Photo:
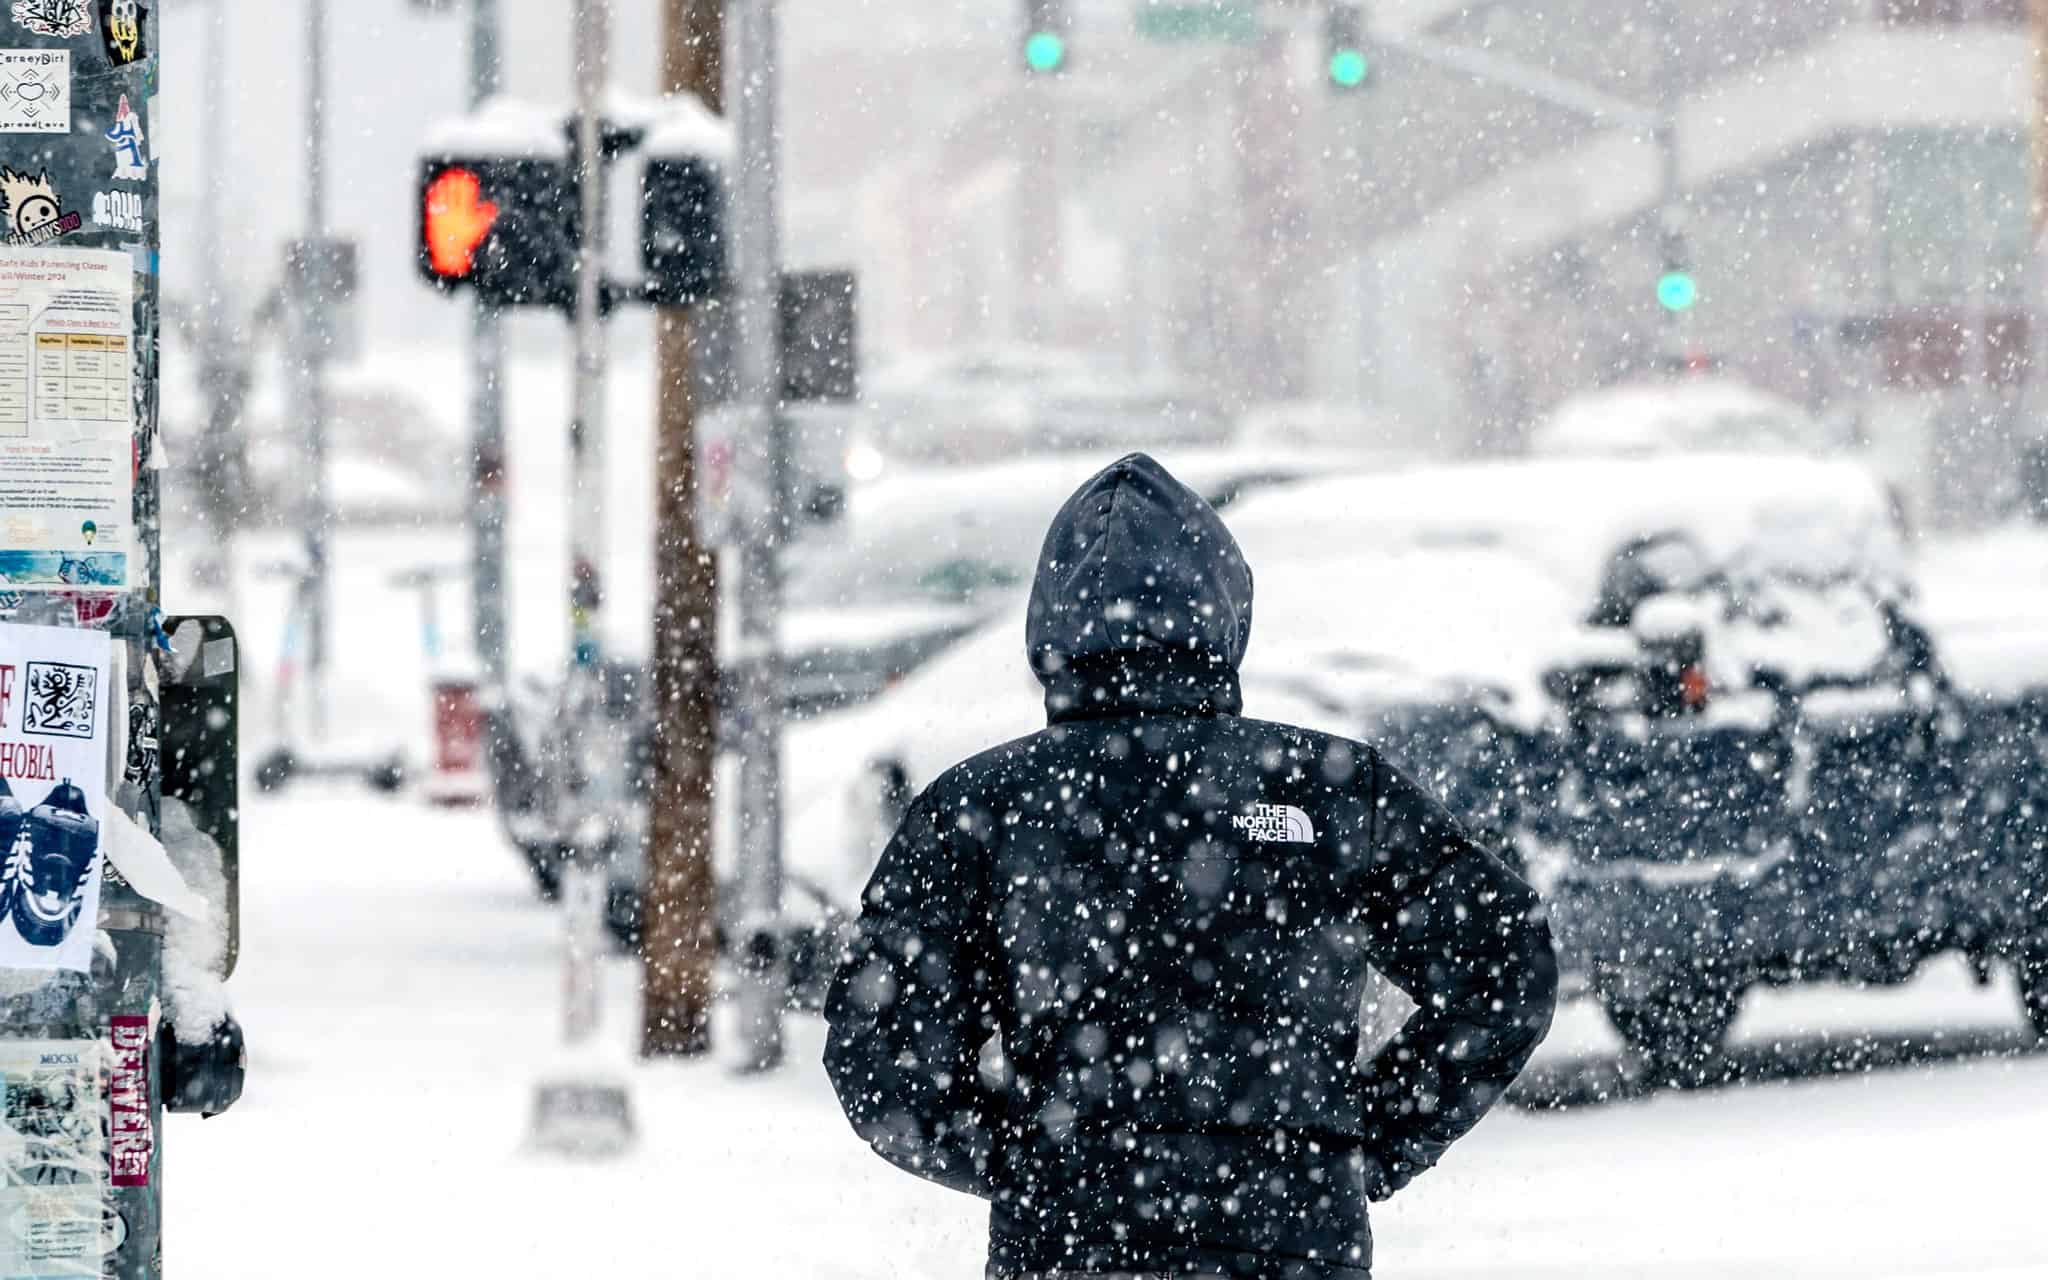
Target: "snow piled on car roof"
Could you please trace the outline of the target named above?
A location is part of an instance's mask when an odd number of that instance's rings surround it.
[[[1821,423],[1795,403],[1731,378],[1694,378],[1681,381],[1629,384],[1585,392],[1566,399],[1530,435],[1531,453],[1551,456],[1646,455],[1701,450],[1824,451],[1839,445]]]
[[[1737,579],[1862,584],[1888,596],[1904,589],[1903,553],[1887,496],[1871,474],[1852,464],[1788,457],[1694,455],[1647,459],[1546,460],[1452,465],[1311,483],[1248,499],[1225,516],[1256,574],[1255,617],[1246,681],[1269,680],[1341,707],[1460,697],[1478,701],[1509,720],[1533,721],[1548,705],[1541,680],[1553,668],[1634,652],[1627,635],[1586,625],[1605,568],[1616,553],[1639,538],[1672,531],[1690,538],[1710,564]],[[1808,667],[1825,666],[1828,656],[1816,650]]]

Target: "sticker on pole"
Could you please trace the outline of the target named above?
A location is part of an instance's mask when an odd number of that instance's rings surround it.
[[[14,21],[28,31],[45,36],[69,38],[86,34],[93,26],[88,0],[13,0],[11,8]]]
[[[95,1041],[0,1040],[0,1180],[0,1277],[45,1280],[100,1277],[106,1246],[106,1216],[103,1205],[109,1176],[99,1106],[99,1047]]]
[[[128,588],[135,550],[132,522],[134,408],[131,394],[134,358],[133,261],[117,251],[46,249],[0,253],[0,593],[25,590],[118,591]]]
[[[113,1015],[110,1028],[112,1051],[109,1076],[110,1133],[110,1163],[113,1187],[148,1187],[153,1138],[147,1086],[149,1034],[146,1015]]]
[[[0,623],[0,968],[90,970],[104,867],[100,833],[109,813],[106,785],[111,642],[106,632]]]
[[[70,54],[69,50],[0,49],[0,132],[29,133],[68,133],[71,129],[71,83]]]

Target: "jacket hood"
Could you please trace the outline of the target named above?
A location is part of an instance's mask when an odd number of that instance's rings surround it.
[[[1027,616],[1027,652],[1045,690],[1048,715],[1052,721],[1134,714],[1235,714],[1242,706],[1237,674],[1248,644],[1252,611],[1253,577],[1235,540],[1207,502],[1145,453],[1133,453],[1104,469],[1074,492],[1055,516],[1041,550]]]

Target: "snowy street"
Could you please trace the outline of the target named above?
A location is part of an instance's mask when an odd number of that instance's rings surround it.
[[[210,1280],[451,1275],[521,1279],[572,1275],[937,1280],[979,1275],[986,1215],[976,1203],[897,1174],[849,1133],[817,1065],[822,1029],[811,1017],[791,1020],[791,1067],[772,1079],[742,1080],[716,1064],[630,1069],[640,1144],[616,1164],[568,1164],[521,1150],[534,1084],[551,1066],[560,1010],[558,918],[533,897],[526,873],[481,812],[439,812],[346,789],[313,787],[248,806],[243,955],[231,989],[251,1042],[250,1091],[229,1117],[173,1120],[166,1135],[172,1218],[166,1265]],[[1797,1060],[1824,1036],[1949,1040],[1970,1054],[1954,1061],[1535,1114],[1500,1109],[1431,1174],[1375,1213],[1379,1273],[1408,1280],[1492,1277],[1829,1277],[2007,1280],[2048,1275],[2048,1240],[2039,1229],[2039,1153],[2048,1147],[2048,1055],[2023,1056],[2016,1000],[2006,980],[1978,991],[1958,963],[1943,962],[1905,989],[1860,993],[1829,987],[1753,995],[1735,1037],[1743,1060]],[[1532,1072],[1575,1055],[1612,1056],[1615,1044],[1596,1011],[1581,1003],[1566,1009]],[[612,960],[605,1036],[624,1060],[633,1035],[634,966]]]

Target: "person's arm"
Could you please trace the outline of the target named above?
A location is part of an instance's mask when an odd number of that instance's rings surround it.
[[[1374,759],[1373,864],[1366,874],[1368,950],[1374,963],[1417,1002],[1417,1010],[1365,1068],[1368,1149],[1379,1165],[1372,1198],[1384,1198],[1436,1163],[1447,1147],[1472,1128],[1519,1073],[1551,1024],[1558,972],[1547,925],[1535,892],[1495,858],[1471,842],[1453,817],[1390,764]]]
[[[823,1062],[852,1127],[886,1160],[916,1175],[984,1199],[988,1194],[987,1163],[1001,1100],[980,1083],[978,1052],[997,1027],[988,998],[991,930],[975,847],[921,797],[908,811],[866,887],[857,932],[835,978],[826,1005],[829,1034]]]

